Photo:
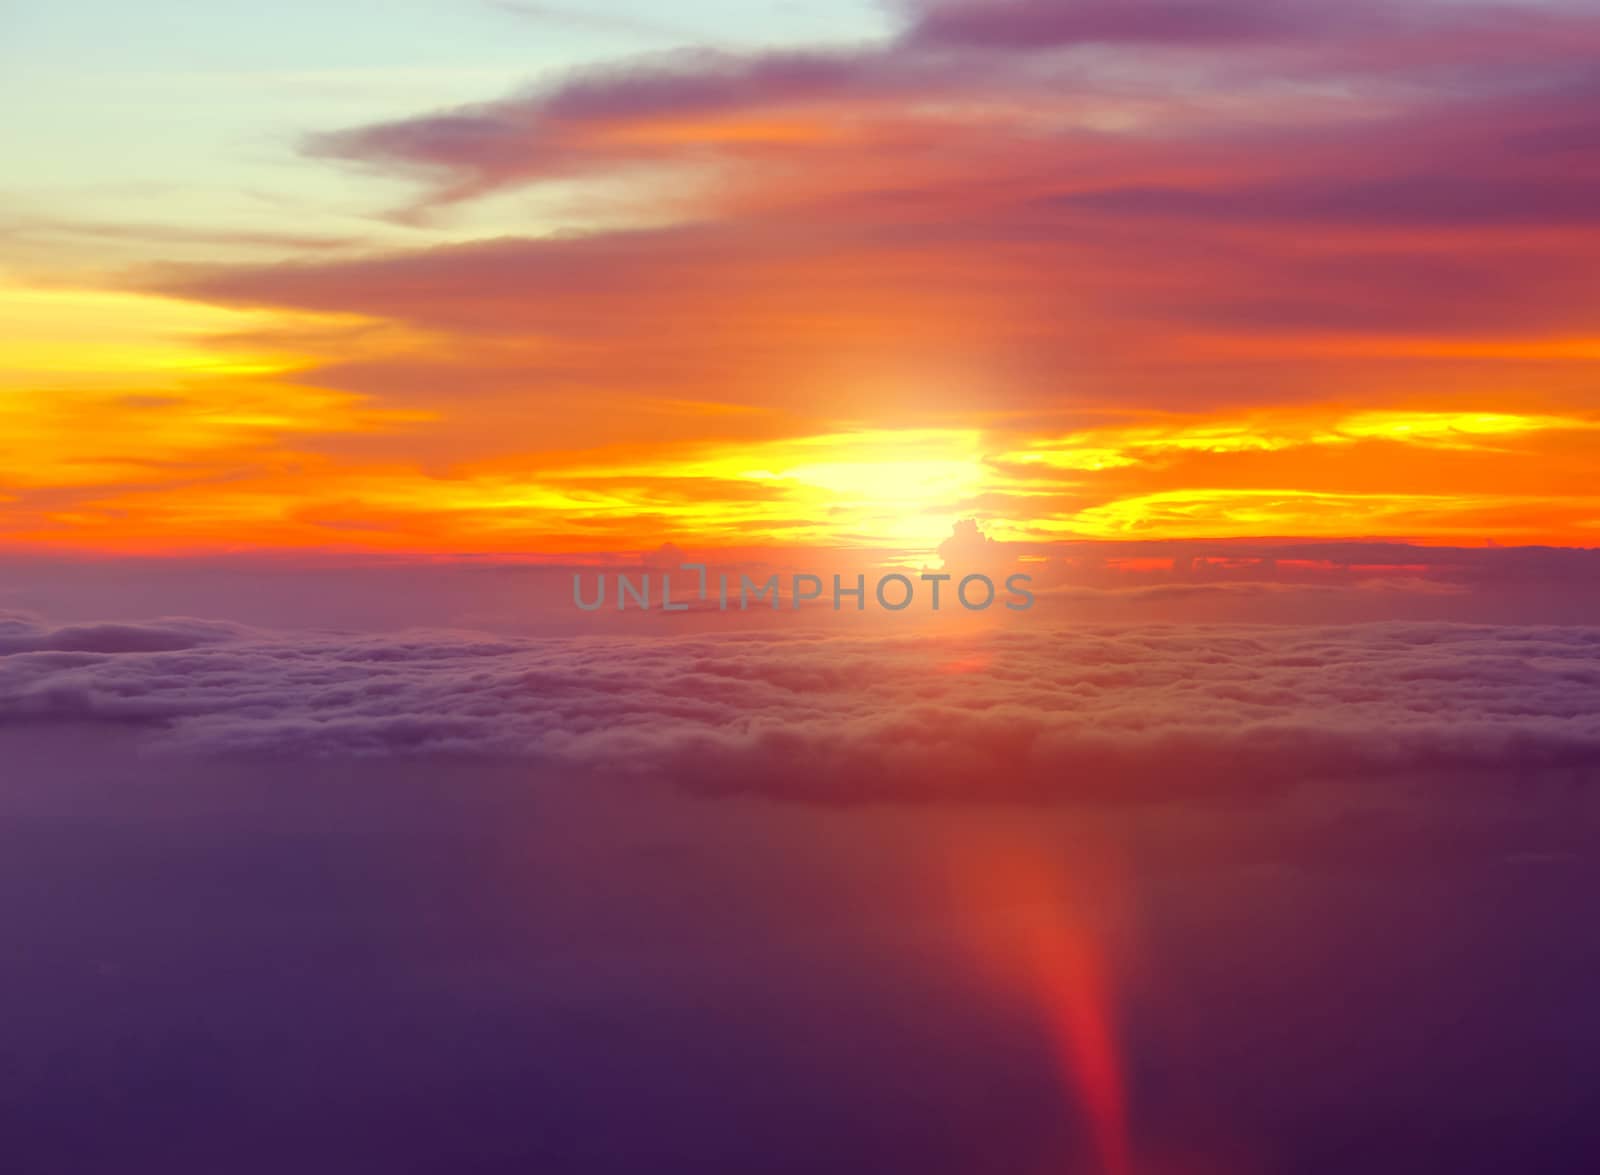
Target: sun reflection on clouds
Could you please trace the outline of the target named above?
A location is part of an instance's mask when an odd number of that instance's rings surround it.
[[[673,419],[674,436],[587,449],[504,434],[427,394],[398,397],[341,389],[325,378],[330,351],[357,367],[365,354],[449,355],[449,341],[400,325],[338,315],[226,309],[133,293],[7,288],[0,295],[10,328],[0,380],[0,487],[8,491],[2,518],[13,537],[56,542],[178,548],[244,541],[272,545],[375,545],[391,549],[628,550],[672,540],[710,547],[758,544],[876,548],[929,556],[959,518],[976,517],[999,540],[1267,535],[1526,538],[1592,533],[1600,504],[1573,476],[1574,451],[1600,420],[1573,410],[1317,406],[1192,414],[1130,412],[1064,431],[1015,427],[1004,413],[954,413],[938,424],[832,423],[714,399],[666,398],[648,407]],[[428,430],[444,423],[460,434],[462,459],[427,461]],[[361,442],[390,434],[412,438],[417,445],[364,455]],[[188,500],[198,478],[212,487],[204,504]],[[637,397],[619,397],[616,412],[642,412]],[[1457,461],[1444,475],[1421,459]],[[71,501],[29,497],[69,489]]]
[[[1600,419],[1549,414],[1376,409],[1335,414],[1304,411],[1297,416],[1274,414],[1208,420],[1176,417],[1122,427],[1088,430],[1054,438],[1033,438],[1020,449],[1002,454],[999,459],[1021,465],[1040,464],[1059,468],[1095,470],[1159,459],[1162,455],[1181,452],[1206,453],[1271,452],[1311,445],[1340,446],[1367,440],[1383,440],[1401,444],[1461,448],[1490,447],[1497,438],[1509,438],[1547,431],[1592,431],[1600,427]]]
[[[289,371],[300,361],[295,357],[216,345],[217,336],[244,332],[282,321],[282,316],[220,308],[141,294],[99,290],[0,287],[0,324],[5,342],[0,350],[0,390],[17,392],[45,382],[54,387],[125,387],[140,380],[202,373],[216,375],[263,375]]]

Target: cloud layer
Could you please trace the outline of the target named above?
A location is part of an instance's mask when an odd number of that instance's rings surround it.
[[[1600,172],[1594,165],[1600,20],[1591,3],[1422,0],[1334,5],[1303,0],[899,0],[871,34],[794,44],[775,39],[529,65],[526,85],[476,95],[417,90],[412,110],[308,116],[293,163],[321,181],[343,226],[350,169],[372,235],[311,234],[287,205],[241,227],[282,252],[189,256],[171,239],[115,291],[22,291],[0,313],[21,316],[26,379],[6,410],[11,452],[0,455],[0,529],[19,540],[141,551],[252,546],[568,554],[751,543],[932,550],[954,519],[976,517],[1001,539],[1395,537],[1435,542],[1592,545],[1600,509],[1594,486]]]
[[[1600,629],[1387,624],[1318,628],[1218,625],[919,636],[749,633],[627,642],[600,638],[506,640],[444,632],[367,637],[273,633],[180,621],[54,629],[12,618],[0,664],[0,720],[10,723],[87,722],[149,725],[163,748],[222,754],[368,756],[431,754],[516,757],[565,773],[659,777],[698,789],[753,791],[817,801],[1055,796],[1101,801],[1237,797],[1311,778],[1470,770],[1513,774],[1550,767],[1600,767],[1600,720],[1591,704],[1600,680]]]
[[[1600,174],[1591,164],[1600,19],[1577,4],[1394,3],[949,0],[897,5],[891,32],[874,41],[745,49],[693,48],[591,64],[485,101],[309,134],[312,160],[420,183],[400,216],[434,247],[353,254],[306,252],[288,263],[171,268],[148,275],[148,288],[236,312],[353,317],[382,331],[313,348],[301,366],[322,387],[396,411],[391,438],[309,441],[327,461],[314,504],[281,517],[284,538],[424,546],[500,550],[524,526],[531,546],[565,550],[733,541],[756,530],[778,542],[802,527],[843,543],[908,539],[861,508],[918,475],[909,467],[803,487],[788,472],[857,462],[894,430],[933,428],[917,466],[944,470],[913,504],[940,515],[932,535],[963,510],[1028,537],[1363,535],[1585,544],[1594,536],[1592,445]],[[433,459],[449,476],[344,477],[351,455]],[[1502,423],[1468,446],[1475,419]]]

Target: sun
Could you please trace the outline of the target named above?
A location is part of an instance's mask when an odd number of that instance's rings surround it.
[[[784,489],[788,505],[801,507],[822,523],[833,541],[852,546],[889,546],[931,551],[948,533],[964,502],[982,491],[985,473],[977,430],[933,429],[900,431],[879,429],[836,433],[771,442],[730,458],[738,477]]]

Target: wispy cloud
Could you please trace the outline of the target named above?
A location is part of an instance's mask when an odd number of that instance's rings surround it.
[[[154,266],[135,276],[139,287],[196,304],[196,320],[240,310],[281,326],[299,387],[270,389],[277,421],[312,403],[318,428],[269,433],[260,476],[196,514],[179,495],[84,494],[72,512],[51,508],[60,469],[18,453],[0,472],[13,532],[95,543],[111,532],[203,545],[240,532],[274,545],[361,544],[412,550],[627,547],[763,536],[934,547],[955,517],[978,515],[993,533],[1037,538],[1375,535],[1590,545],[1600,524],[1592,467],[1600,183],[1584,152],[1594,144],[1600,17],[1578,4],[1147,2],[964,1],[897,5],[894,28],[872,40],[644,54],[547,74],[507,96],[310,134],[300,167],[354,164],[366,179],[415,181],[408,210],[433,247],[344,253],[311,236],[289,262]],[[87,348],[78,331],[28,373],[27,408],[48,415],[44,392]],[[470,240],[472,217],[486,208],[519,208],[512,230]],[[914,432],[930,451],[911,471],[884,438]],[[169,414],[191,425],[234,415],[186,402]],[[175,350],[192,365],[219,342],[189,334]],[[160,383],[137,355],[123,364],[124,382]],[[347,328],[310,341],[306,316]],[[782,460],[809,448],[805,479]]]

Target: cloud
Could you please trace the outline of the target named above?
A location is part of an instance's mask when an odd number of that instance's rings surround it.
[[[326,498],[286,511],[280,540],[488,550],[536,515],[523,545],[613,542],[585,529],[588,502],[637,504],[631,513],[605,508],[616,546],[718,540],[675,527],[685,499],[713,494],[742,529],[780,483],[689,481],[681,468],[707,440],[741,453],[760,440],[955,424],[984,432],[981,476],[928,506],[1039,526],[1038,535],[1391,535],[1448,541],[1587,542],[1595,512],[1586,434],[1540,428],[1457,453],[1403,453],[1400,430],[1261,452],[1195,445],[1020,467],[1001,459],[1019,432],[1070,415],[1258,429],[1258,409],[1337,417],[1371,410],[1520,413],[1584,422],[1592,413],[1593,307],[1600,298],[1600,262],[1588,233],[1600,206],[1600,175],[1580,161],[1600,133],[1594,72],[1600,17],[1574,5],[1086,2],[902,4],[897,31],[876,41],[772,50],[686,50],[603,62],[490,100],[317,134],[306,147],[316,157],[419,178],[413,214],[459,218],[435,248],[356,254],[308,252],[295,263],[172,267],[142,276],[150,289],[192,301],[369,322],[373,340],[296,345],[296,380],[422,416],[384,431],[339,414],[322,434],[297,437],[290,467],[311,456],[328,471],[282,492]],[[110,528],[150,500],[130,494],[61,503],[27,490],[13,513],[35,530],[69,514]],[[888,541],[829,502],[810,501],[778,521],[824,526],[832,539]],[[527,474],[569,466],[597,462],[595,480],[554,489]],[[538,232],[465,239],[476,229],[538,223]],[[538,211],[504,221],[511,193]]]
[[[758,52],[688,50],[610,63],[492,101],[316,135],[312,154],[425,177],[420,210],[531,186],[583,183],[591,204],[647,191],[647,205],[619,226],[298,265],[190,269],[155,279],[162,290],[220,303],[372,315],[473,338],[538,336],[536,355],[513,355],[524,389],[692,389],[693,398],[799,406],[839,378],[942,379],[984,388],[991,404],[1038,402],[1070,379],[1078,397],[1150,405],[1236,398],[1245,376],[1196,366],[1252,357],[1250,342],[1336,343],[1398,336],[1396,358],[1418,357],[1446,338],[1500,346],[1584,337],[1597,269],[1584,244],[1536,230],[1592,225],[1600,188],[1573,155],[1597,136],[1592,54],[1600,45],[1600,18],[1561,6],[1416,5],[1021,3],[913,6],[898,37],[876,44]],[[1339,370],[1270,389],[1268,397],[1350,396],[1365,381]],[[1149,58],[1150,46],[1178,43],[1205,51],[1197,64]],[[483,350],[475,344],[456,365],[470,389]],[[665,171],[700,182],[640,183]]]
[[[1369,74],[1404,65],[1415,67],[1452,61],[1508,62],[1535,48],[1550,54],[1553,62],[1574,63],[1595,44],[1595,26],[1576,5],[1556,3],[1387,3],[1359,2],[1331,5],[1311,0],[1142,0],[1137,5],[1106,0],[926,0],[909,5],[910,21],[901,38],[904,45],[1030,54],[1072,49],[1178,50],[1224,58],[1252,58],[1257,70],[1286,72],[1294,69],[1355,70]]]
[[[26,614],[0,613],[0,655],[40,652],[57,652],[95,654],[152,653],[187,650],[236,638],[246,631],[231,623],[180,618],[145,624],[115,623],[72,624],[53,628],[46,627]]]
[[[1282,0],[1227,0],[1221,3],[1200,3],[1193,0],[1156,0],[1133,4],[1090,0],[1086,2],[1047,2],[1043,0],[967,0],[926,5],[906,36],[913,43],[1023,51],[1086,45],[1226,45],[1338,28],[1343,7],[1314,6]]]
[[[1050,0],[967,0],[911,6],[898,36],[876,44],[737,52],[690,48],[590,67],[497,100],[315,135],[305,144],[312,155],[432,175],[440,184],[425,203],[453,203],[503,189],[646,162],[809,163],[825,170],[803,184],[849,190],[852,168],[872,182],[896,173],[905,189],[928,184],[925,168],[941,149],[970,157],[1002,146],[1038,148],[1013,161],[1018,182],[1054,161],[1057,181],[1090,179],[1113,202],[1150,203],[1129,178],[1178,170],[1202,186],[1170,197],[1202,211],[1224,161],[1248,194],[1253,183],[1318,172],[1328,153],[1364,152],[1402,175],[1324,202],[1301,196],[1314,211],[1417,202],[1406,169],[1424,156],[1458,157],[1465,145],[1485,164],[1490,156],[1562,154],[1593,139],[1591,56],[1600,45],[1600,19],[1560,5],[1417,4],[1333,6],[1296,0],[1153,0],[1136,4]],[[1457,217],[1475,210],[1473,194],[1440,184],[1431,191]],[[1510,195],[1573,211],[1578,203],[1528,185]],[[935,199],[956,197],[957,166],[923,194]],[[1241,89],[1274,103],[1268,111],[1236,104]],[[1473,177],[1496,188],[1507,178],[1494,167],[1479,167]],[[898,173],[871,166],[885,152],[896,157]],[[1175,47],[1196,55],[1177,61],[1160,53]]]
[[[939,545],[937,551],[946,568],[959,573],[984,571],[997,568],[1008,568],[1015,563],[1015,557],[993,538],[985,535],[977,521],[972,519],[961,519],[954,524],[952,534]]]
[[[450,178],[433,200],[451,204],[509,186],[607,169],[629,161],[661,160],[679,152],[695,135],[670,134],[674,120],[703,120],[699,129],[716,139],[715,122],[740,112],[861,94],[881,85],[880,59],[844,52],[792,50],[747,54],[695,49],[654,55],[637,64],[592,68],[554,86],[504,100],[312,136],[305,145],[309,155],[414,169]],[[768,138],[757,133],[727,137],[724,147],[758,148]],[[644,134],[651,125],[668,134]]]
[[[843,636],[794,631],[624,641],[603,638],[499,639],[445,631],[357,637],[234,629],[177,621],[53,630],[13,618],[7,629],[13,651],[0,658],[0,721],[142,723],[166,750],[248,755],[512,757],[571,775],[645,776],[711,792],[748,791],[813,802],[1060,797],[1102,802],[1231,800],[1317,778],[1394,776],[1431,771],[1496,773],[1509,779],[1534,769],[1600,767],[1600,721],[1591,702],[1600,683],[1600,629],[1396,623],[1334,627],[1215,625],[993,631],[979,634]]]

